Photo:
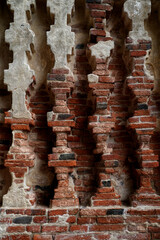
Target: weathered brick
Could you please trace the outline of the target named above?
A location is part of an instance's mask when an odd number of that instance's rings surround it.
[[[49,225],[43,225],[42,228],[42,234],[43,232],[50,233],[55,233],[62,232],[66,232],[68,228],[67,226],[63,226]]]
[[[52,240],[52,238],[53,240],[52,235],[45,235],[39,234],[35,234],[33,238],[33,240]]]

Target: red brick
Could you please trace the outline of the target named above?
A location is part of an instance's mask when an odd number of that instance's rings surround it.
[[[149,232],[158,233],[160,233],[160,227],[156,226],[149,226]]]
[[[88,3],[89,8],[93,9],[97,9],[111,11],[112,10],[112,6],[105,4],[96,4]]]
[[[48,216],[54,216],[67,214],[67,210],[63,209],[58,209],[56,210],[49,210],[48,214],[50,215]]]
[[[146,55],[146,51],[142,50],[138,50],[136,51],[131,51],[130,53],[132,57],[138,57],[145,56]]]
[[[96,218],[94,217],[80,217],[82,218],[78,218],[77,223],[80,224],[91,224],[96,223]]]
[[[106,32],[104,30],[96,29],[91,29],[90,32],[91,35],[104,36],[105,37],[106,36]],[[101,14],[100,12],[99,14]],[[97,12],[97,14],[98,14],[98,13]],[[104,13],[103,12],[103,14],[104,14]]]
[[[65,120],[67,121],[58,121],[48,122],[48,126],[50,127],[55,126],[69,126],[74,127],[75,126],[75,122],[73,121],[69,121]]]
[[[23,133],[17,133],[19,132],[15,133],[14,137],[15,135],[15,138],[25,139],[26,141],[28,138],[27,134]]]
[[[46,223],[47,221],[46,217],[44,216],[37,216],[33,217],[33,222],[36,223]]]
[[[141,128],[152,128],[156,127],[156,124],[152,123],[145,123],[133,124],[133,123],[129,125],[133,128],[138,128],[136,129]]]
[[[76,221],[76,217],[74,216],[70,216],[67,220],[68,223],[75,223]]]
[[[110,224],[104,225],[106,224],[102,225],[94,225],[90,226],[89,230],[92,231],[123,231],[125,227],[124,225],[116,224]]]
[[[83,216],[105,216],[106,214],[106,210],[104,209],[97,209],[87,208],[89,209],[85,208],[87,209],[81,209],[80,211],[80,215]]]
[[[70,228],[71,233],[72,231],[75,232],[75,231],[78,232],[87,232],[88,230],[88,226],[80,225],[72,225]]]
[[[27,226],[26,228],[27,232],[37,233],[41,231],[41,226],[35,225],[31,225],[33,226]]]
[[[69,70],[65,68],[58,68],[56,69],[52,69],[52,73],[55,74],[69,74]]]
[[[121,217],[98,217],[97,220],[98,223],[105,224],[117,224],[124,223],[124,219]]]
[[[30,129],[29,125],[23,124],[12,124],[11,129],[14,130],[23,130],[30,131]]]
[[[106,11],[102,10],[96,11],[97,10],[92,10],[91,12],[91,16],[94,17],[99,18],[100,17],[105,18],[106,16]],[[100,35],[98,33],[95,35]]]
[[[7,230],[6,231],[10,233],[16,232],[14,233],[19,232],[24,232],[25,231],[25,227],[23,226],[11,226],[7,227]]]
[[[56,217],[49,217],[49,223],[56,223],[58,221],[59,217],[58,216]]]
[[[9,237],[10,236],[5,236],[0,238],[2,239],[0,240],[10,240]]]
[[[40,234],[42,235],[37,234],[35,236],[34,234],[33,240],[52,240],[52,238],[53,240],[52,235],[44,235]]]
[[[94,234],[94,238],[97,240],[105,240],[110,239],[110,235],[106,234]]]
[[[156,215],[156,210],[153,209],[143,210],[129,209],[127,212],[128,214],[133,215],[138,215],[142,216],[145,215],[150,215],[148,216],[152,215]]]
[[[94,200],[93,202],[93,206],[106,206],[115,205],[113,206],[117,205],[121,205],[120,201],[118,200]]]
[[[6,212],[8,214],[17,214],[20,215],[18,214],[23,215],[25,214],[25,209],[7,209]]]
[[[31,236],[25,234],[21,235],[19,235],[15,234],[17,235],[12,235],[10,236],[10,240],[31,240]]]
[[[66,232],[68,228],[67,226],[63,226],[51,225],[43,225],[42,228],[42,232],[57,233],[62,232]]]
[[[76,161],[74,160],[70,161],[72,160],[65,160],[67,161],[63,160],[58,160],[60,161],[56,160],[58,161],[50,161],[48,164],[49,167],[72,167],[76,166]]]
[[[153,167],[154,168],[159,166],[159,162],[155,161],[157,162],[155,162],[151,161],[153,162],[142,162],[142,167],[147,168],[152,168]]]
[[[26,209],[25,212],[25,214],[30,215],[46,215],[46,209]]]
[[[55,239],[56,240],[63,240],[61,239],[70,240],[92,240],[92,236],[88,235],[89,234],[85,235],[87,234],[83,235],[82,233],[79,235],[75,234],[77,235],[72,235],[68,234],[56,236]]]
[[[156,240],[160,239],[160,233],[153,233],[152,237],[153,235],[153,239],[158,239]]]

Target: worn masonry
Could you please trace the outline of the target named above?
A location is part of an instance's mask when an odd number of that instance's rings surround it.
[[[159,27],[160,19],[160,2],[155,0],[26,0],[0,0],[0,205],[0,240],[7,240],[103,240],[155,240],[160,239],[160,107],[160,33]]]

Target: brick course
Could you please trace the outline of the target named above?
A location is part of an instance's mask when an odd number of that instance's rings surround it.
[[[122,13],[123,1],[118,2],[110,0],[86,0],[84,10],[88,11],[89,16],[92,21],[92,25],[89,30],[89,39],[85,43],[77,40],[74,51],[74,59],[70,60],[71,69],[67,68],[54,68],[48,73],[47,80],[41,87],[37,88],[35,78],[27,93],[26,102],[28,109],[32,115],[32,119],[17,119],[13,117],[11,111],[5,109],[5,120],[1,127],[0,140],[0,157],[5,160],[1,167],[7,167],[14,178],[13,182],[19,186],[24,186],[24,196],[30,206],[12,207],[3,206],[0,210],[0,239],[5,240],[53,240],[71,239],[84,240],[101,239],[153,240],[160,239],[160,197],[159,158],[160,154],[159,135],[157,128],[157,123],[159,116],[159,95],[153,94],[154,80],[152,76],[148,76],[146,72],[146,60],[148,52],[152,46],[152,42],[141,40],[137,43],[127,36],[129,31],[124,22],[124,17]],[[106,59],[91,56],[91,47],[101,41],[107,42],[114,41],[114,47]],[[72,30],[78,37],[78,33],[87,34],[82,21],[78,24],[71,23]],[[34,170],[39,163],[41,171],[41,177],[38,183],[27,184],[38,173]],[[90,73],[96,76],[97,82],[88,81]],[[113,28],[106,30],[105,20],[109,21]],[[44,174],[49,179],[42,185]],[[118,26],[116,20],[122,21]],[[11,131],[13,136],[11,142]]]

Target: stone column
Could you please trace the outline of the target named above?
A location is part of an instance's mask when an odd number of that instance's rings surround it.
[[[55,15],[55,24],[51,28],[50,32],[47,33],[47,41],[50,46],[53,53],[55,57],[55,63],[54,68],[51,74],[49,74],[48,81],[48,88],[54,100],[53,103],[53,111],[48,113],[48,126],[53,128],[52,129],[56,136],[56,145],[53,149],[53,154],[49,154],[49,163],[48,163],[50,167],[55,167],[55,171],[57,175],[58,185],[57,189],[55,189],[55,193],[54,198],[51,202],[51,207],[59,207],[78,206],[79,202],[74,188],[74,182],[72,177],[72,173],[76,165],[75,155],[72,151],[67,144],[67,134],[71,132],[71,127],[75,127],[74,116],[75,115],[71,115],[69,110],[67,106],[67,99],[69,95],[74,82],[73,75],[69,68],[67,66],[67,55],[72,53],[72,49],[74,46],[75,35],[71,31],[71,27],[67,26],[67,15],[70,14],[74,5],[74,0],[61,0],[56,2],[48,0],[46,5],[50,8],[50,12]]]
[[[160,197],[156,194],[154,189],[152,187],[152,181],[153,169],[159,166],[158,159],[158,155],[155,155],[153,150],[150,147],[150,140],[156,126],[156,118],[152,116],[149,110],[149,101],[154,84],[154,79],[146,71],[145,62],[147,55],[147,50],[151,50],[151,40],[147,32],[144,27],[144,21],[147,17],[151,10],[151,4],[150,0],[145,0],[141,1],[139,0],[133,1],[129,0],[124,3],[124,9],[128,14],[129,17],[132,21],[132,30],[129,34],[130,38],[127,38],[126,45],[127,52],[129,59],[126,63],[131,62],[132,69],[130,74],[127,78],[127,83],[133,94],[133,116],[128,119],[128,127],[136,132],[137,140],[139,147],[136,153],[138,162],[140,167],[137,171],[140,181],[140,187],[132,197],[132,202],[133,206],[140,205],[159,205],[159,201]]]
[[[35,1],[31,0],[30,1],[24,0],[20,1],[14,0],[9,0],[6,2],[10,5],[10,9],[14,11],[14,22],[10,24],[10,28],[5,32],[5,38],[6,42],[10,44],[10,48],[13,52],[13,63],[9,64],[9,69],[4,71],[4,83],[8,85],[8,90],[12,92],[12,107],[11,111],[14,118],[31,118],[31,114],[27,108],[26,101],[26,91],[28,87],[33,81],[32,77],[34,76],[34,71],[30,69],[28,64],[26,55],[26,51],[30,51],[30,45],[34,40],[34,34],[31,30],[29,25],[26,19],[26,11],[30,9],[30,5]]]
[[[10,5],[10,9],[14,11],[14,22],[10,24],[10,28],[5,32],[5,41],[10,44],[10,48],[13,52],[13,62],[9,64],[9,69],[4,71],[4,83],[8,85],[8,90],[12,92],[12,107],[10,111],[6,112],[5,123],[11,124],[12,134],[13,134],[12,145],[8,153],[7,158],[5,161],[5,166],[9,167],[9,169],[12,175],[12,185],[9,190],[7,194],[3,198],[3,206],[8,207],[27,207],[31,206],[35,204],[35,196],[25,184],[25,175],[29,170],[29,168],[34,166],[34,159],[35,157],[31,149],[28,144],[28,131],[30,131],[30,125],[35,124],[30,111],[26,96],[26,91],[31,83],[33,83],[34,71],[30,69],[28,64],[26,55],[26,51],[30,51],[30,44],[33,43],[34,38],[34,34],[31,30],[26,18],[26,11],[30,9],[30,5],[34,4],[34,0],[9,0],[6,2]]]

